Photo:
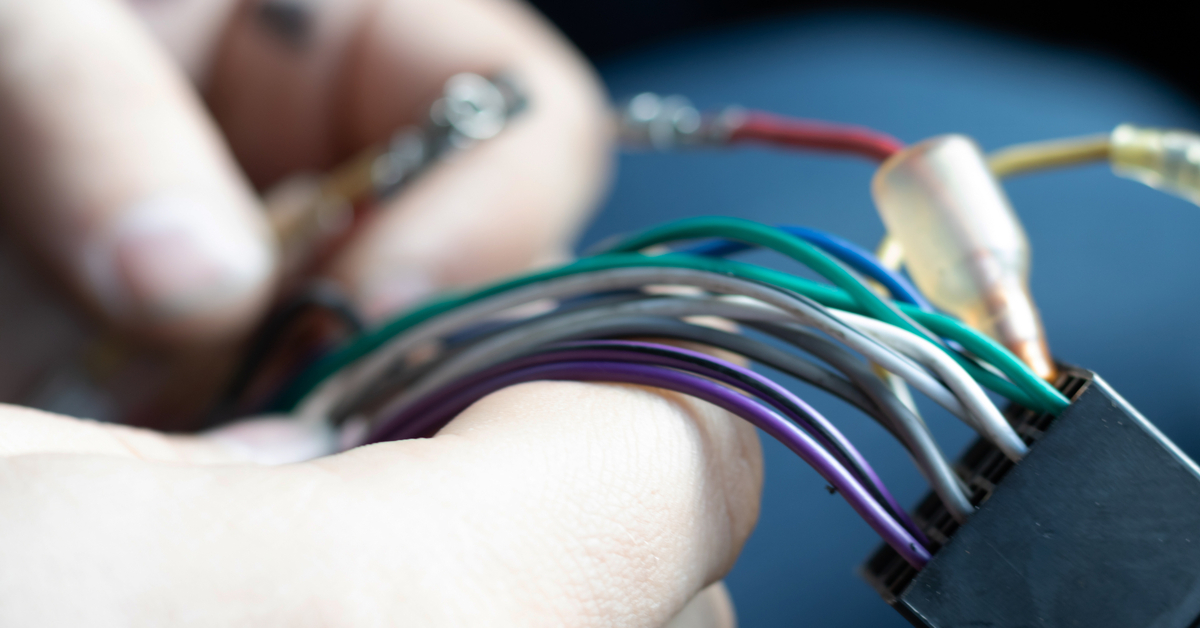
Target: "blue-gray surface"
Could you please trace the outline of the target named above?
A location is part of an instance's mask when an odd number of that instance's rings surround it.
[[[609,62],[601,71],[616,98],[646,90],[686,94],[703,108],[735,103],[800,116],[865,124],[911,142],[948,131],[974,135],[987,150],[1016,142],[1106,131],[1122,121],[1200,129],[1200,115],[1180,95],[1132,68],[1110,60],[945,24],[897,16],[840,16],[772,21],[673,41]],[[1022,177],[1006,184],[1034,247],[1033,285],[1056,357],[1097,371],[1189,454],[1200,457],[1200,397],[1194,392],[1199,370],[1200,325],[1191,323],[1200,307],[1200,208],[1110,174],[1103,165]],[[872,166],[859,160],[743,148],[737,151],[622,156],[614,190],[584,241],[692,215],[736,215],[773,223],[795,223],[826,229],[870,247],[883,235],[867,191]],[[853,571],[880,541],[841,499],[826,492],[820,478],[781,447],[765,441],[767,480],[760,524],[728,580],[744,626],[907,626]],[[801,390],[861,447],[902,502],[914,503],[927,489],[902,451],[866,419],[826,396]],[[960,450],[971,436],[948,417],[930,410],[928,416],[948,453]],[[781,263],[767,255],[755,254],[754,261]]]

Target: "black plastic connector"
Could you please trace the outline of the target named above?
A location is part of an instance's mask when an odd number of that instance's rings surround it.
[[[959,461],[956,469],[970,488],[979,510],[961,528],[948,516],[935,496],[926,497],[913,516],[936,544],[934,559],[918,573],[886,546],[875,552],[860,572],[908,620],[920,628],[993,628],[1062,627],[1197,628],[1200,624],[1200,468],[1095,374],[1081,369],[1066,369],[1058,386],[1074,403],[1057,418],[1010,405],[1006,416],[1032,449],[1025,459],[1015,466],[988,443],[978,440]]]

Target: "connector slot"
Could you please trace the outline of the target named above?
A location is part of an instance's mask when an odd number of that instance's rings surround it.
[[[1013,467],[1013,463],[989,441],[979,437],[967,448],[954,465],[955,471],[968,487],[971,503],[978,507],[989,499],[996,486]],[[872,585],[889,604],[894,604],[898,596],[906,589],[918,572],[889,546],[883,545],[859,570],[860,575]],[[912,513],[912,517],[934,544],[929,549],[936,554],[958,530],[959,525],[945,508],[936,494],[929,492]],[[1054,420],[1054,415],[1032,411],[1016,404],[1009,404],[1003,414],[1025,442],[1032,447]],[[1091,373],[1082,369],[1060,366],[1056,387],[1073,402],[1091,381]]]

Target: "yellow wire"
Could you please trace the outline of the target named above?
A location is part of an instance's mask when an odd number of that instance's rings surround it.
[[[1005,178],[1020,174],[1049,169],[1107,160],[1110,152],[1110,136],[1106,134],[1093,135],[1019,144],[997,150],[988,156],[988,164],[994,175],[999,178]]]
[[[1110,134],[1092,135],[1018,144],[1006,147],[993,152],[987,158],[989,168],[996,177],[1001,179],[1037,171],[1108,160],[1111,152]],[[890,233],[885,235],[877,247],[876,256],[884,267],[897,271],[904,265],[904,251],[899,241]],[[874,365],[874,370],[915,413],[915,405],[912,401],[912,397],[903,380]]]
[[[1111,146],[1109,133],[1026,143],[1009,146],[993,152],[987,158],[988,164],[994,175],[1001,179],[1037,171],[1108,160]],[[900,244],[891,234],[886,234],[878,246],[876,255],[885,267],[897,271],[903,264],[903,250]]]

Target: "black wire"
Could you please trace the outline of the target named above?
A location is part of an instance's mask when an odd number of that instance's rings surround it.
[[[357,335],[365,329],[365,324],[355,308],[341,290],[326,280],[311,283],[292,298],[278,306],[270,313],[254,334],[234,374],[212,410],[208,413],[203,428],[213,427],[229,419],[238,401],[247,390],[282,338],[305,315],[314,310],[322,310],[331,314],[342,324],[349,335]]]

